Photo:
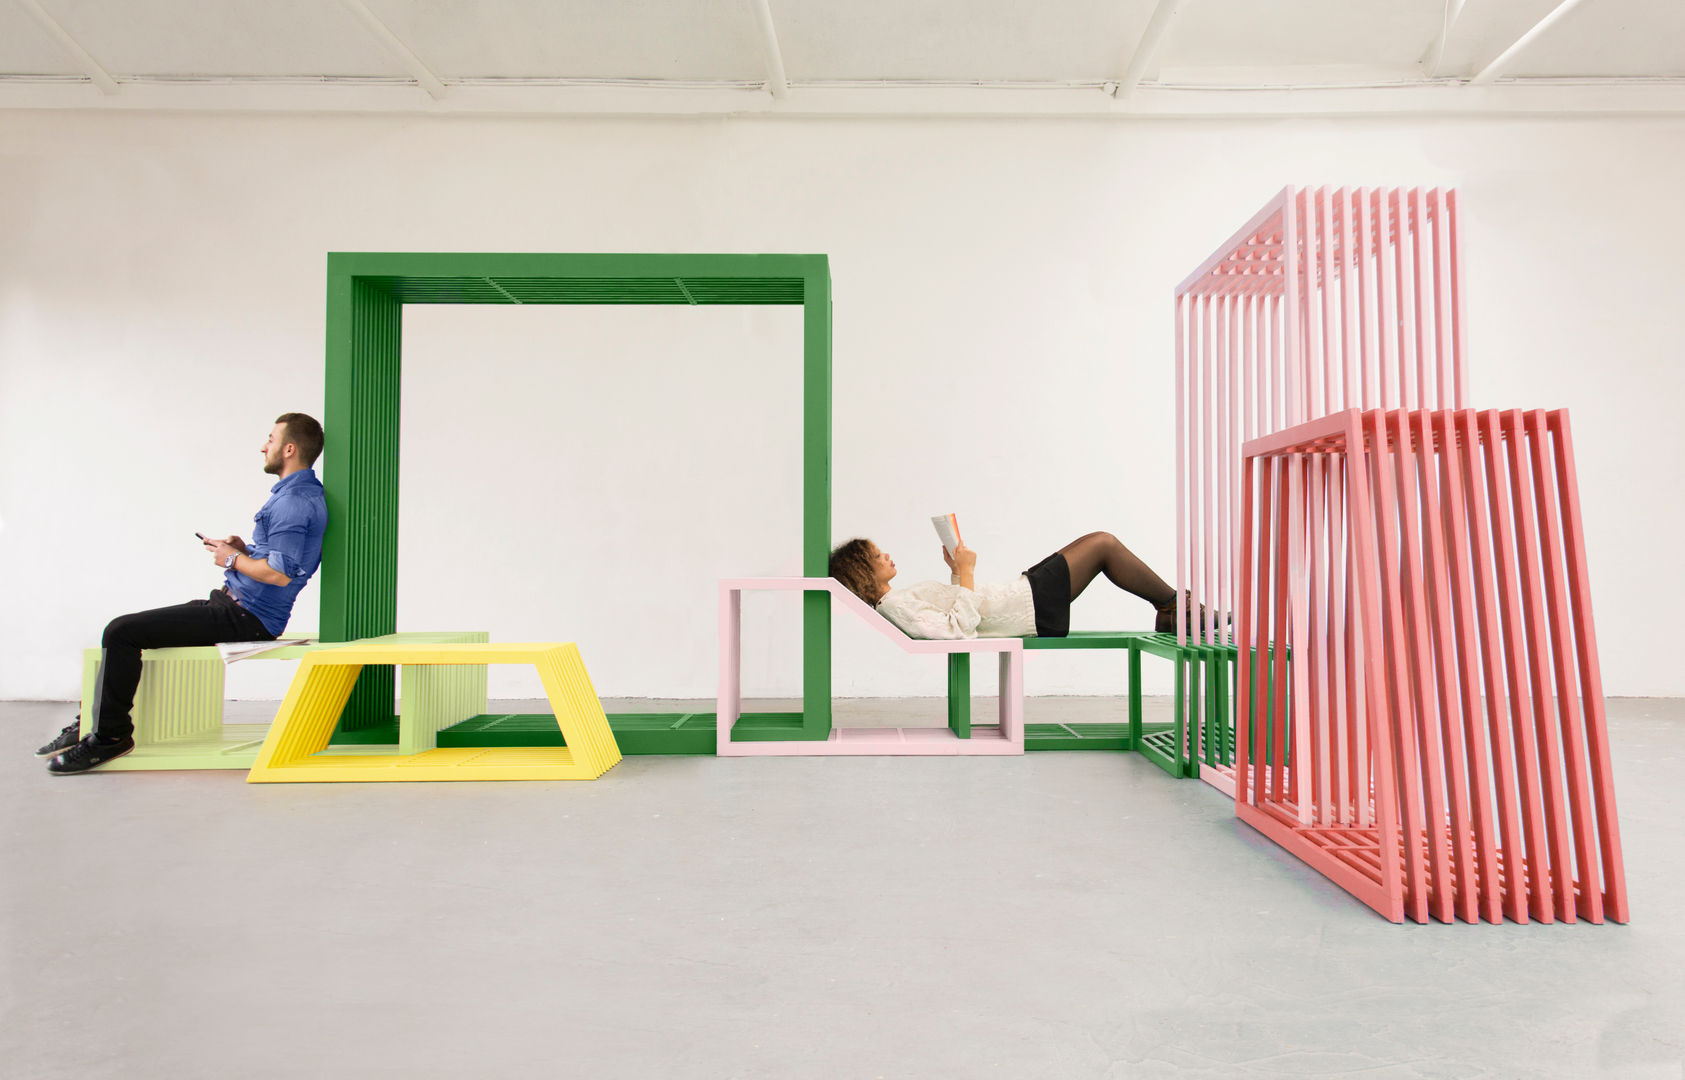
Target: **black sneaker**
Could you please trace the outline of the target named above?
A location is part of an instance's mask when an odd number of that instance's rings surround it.
[[[80,721],[79,717],[70,724],[63,728],[55,738],[35,751],[36,757],[53,757],[77,744],[80,740]]]
[[[91,734],[48,762],[48,772],[58,775],[66,775],[89,771],[132,751],[136,744],[131,736],[112,742],[105,742]]]

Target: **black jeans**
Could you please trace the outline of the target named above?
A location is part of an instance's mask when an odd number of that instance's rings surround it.
[[[274,640],[259,618],[219,589],[206,599],[119,616],[107,625],[102,641],[104,651],[95,706],[96,734],[102,738],[129,737],[132,733],[131,709],[142,671],[142,649],[213,645],[221,642]]]

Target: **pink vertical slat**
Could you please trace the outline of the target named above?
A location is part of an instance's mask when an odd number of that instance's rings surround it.
[[[1248,456],[1242,462],[1243,520],[1247,522],[1243,537],[1243,550],[1240,567],[1242,577],[1237,615],[1240,646],[1236,668],[1236,706],[1234,765],[1235,805],[1251,802],[1251,765],[1250,732],[1257,729],[1259,710],[1254,707],[1253,663],[1249,662],[1249,651],[1255,648],[1260,639],[1253,625],[1258,608],[1253,598],[1253,578],[1263,579],[1255,570],[1267,557],[1267,530],[1254,525],[1255,505],[1261,522],[1269,518],[1269,497],[1266,489],[1255,497],[1259,459]]]
[[[1316,244],[1316,258],[1307,260],[1314,265],[1310,278],[1317,283],[1308,291],[1315,305],[1305,309],[1314,321],[1311,331],[1311,416],[1327,416],[1335,410],[1335,355],[1333,351],[1333,328],[1329,323],[1333,314],[1333,289],[1335,285],[1335,257],[1330,218],[1333,213],[1333,198],[1327,187],[1318,187],[1314,193],[1311,213],[1316,224],[1307,231]]]
[[[1276,386],[1283,391],[1286,418],[1276,430],[1296,425],[1304,419],[1298,398],[1302,375],[1300,371],[1301,342],[1300,323],[1303,266],[1306,262],[1299,251],[1300,207],[1302,200],[1298,193],[1290,189],[1284,208],[1284,260],[1285,298],[1281,313],[1284,336],[1280,367],[1276,373]]]
[[[1324,813],[1331,803],[1331,738],[1327,729],[1330,721],[1328,659],[1326,645],[1328,634],[1325,571],[1327,549],[1327,493],[1323,454],[1308,454],[1307,512],[1310,541],[1307,546],[1307,624],[1301,636],[1307,654],[1311,691],[1303,700],[1310,715],[1305,719],[1310,735],[1307,748],[1311,753],[1299,763],[1309,775],[1309,782],[1301,786],[1312,819],[1322,824],[1331,823]]]
[[[1359,512],[1352,493],[1354,485],[1362,480],[1362,455],[1359,446],[1355,460],[1350,449],[1340,460],[1348,507],[1347,520],[1351,522],[1345,561],[1345,671],[1346,675],[1345,710],[1348,721],[1349,740],[1347,754],[1351,779],[1350,792],[1354,810],[1353,824],[1365,828],[1370,826],[1372,819],[1370,807],[1371,791],[1369,724],[1365,678],[1368,663],[1362,652],[1362,619],[1357,606],[1359,594],[1357,575],[1360,571],[1356,516]]]
[[[1452,659],[1458,678],[1459,702],[1469,780],[1469,801],[1478,887],[1478,899],[1487,922],[1502,922],[1502,888],[1497,870],[1498,838],[1494,825],[1491,767],[1487,756],[1481,697],[1477,683],[1480,663],[1474,616],[1476,602],[1472,577],[1475,555],[1471,548],[1461,451],[1454,413],[1445,411],[1435,414],[1434,421],[1440,441],[1440,501],[1450,574],[1447,597],[1456,646]]]
[[[1290,796],[1296,805],[1300,823],[1309,824],[1312,791],[1307,779],[1315,756],[1310,743],[1310,727],[1312,714],[1310,677],[1307,650],[1297,646],[1310,643],[1306,567],[1307,561],[1305,524],[1307,520],[1306,493],[1309,477],[1309,463],[1306,455],[1296,453],[1291,459],[1289,500],[1288,571],[1290,613],[1287,640],[1291,649],[1293,720],[1292,766],[1287,775]],[[1307,783],[1300,785],[1301,775],[1306,775]]]
[[[1408,666],[1405,662],[1404,599],[1399,595],[1397,571],[1403,560],[1397,536],[1397,495],[1395,490],[1385,414],[1373,412],[1366,417],[1370,446],[1372,488],[1378,521],[1383,628],[1382,635],[1392,735],[1391,745],[1376,745],[1376,753],[1388,755],[1395,761],[1395,775],[1403,832],[1406,879],[1405,904],[1411,920],[1424,923],[1428,918],[1429,887],[1422,845],[1425,823],[1417,756],[1416,722],[1410,695]]]
[[[1525,414],[1526,440],[1531,467],[1546,597],[1546,610],[1552,630],[1550,652],[1555,678],[1557,709],[1575,856],[1579,876],[1578,913],[1596,924],[1603,921],[1602,891],[1596,858],[1593,815],[1588,782],[1584,735],[1579,708],[1580,693],[1571,657],[1573,650],[1565,583],[1565,562],[1560,541],[1554,469],[1546,466],[1548,433],[1542,409]]]
[[[1438,394],[1437,409],[1457,408],[1459,400],[1454,381],[1450,290],[1452,286],[1450,271],[1448,192],[1441,189],[1433,189],[1430,206],[1433,219],[1432,245],[1433,261],[1435,349],[1437,362]]]
[[[1355,550],[1354,565],[1358,593],[1366,699],[1363,710],[1367,743],[1374,748],[1374,814],[1379,834],[1382,888],[1396,909],[1395,922],[1403,917],[1404,884],[1401,878],[1397,779],[1390,749],[1396,737],[1384,691],[1390,684],[1386,671],[1380,575],[1385,559],[1376,540],[1377,524],[1370,473],[1365,461],[1377,455],[1365,451],[1365,437],[1356,412],[1348,414],[1346,437],[1348,482]],[[1413,838],[1405,848],[1404,859],[1415,846]]]
[[[1206,635],[1207,612],[1213,608],[1215,564],[1221,556],[1215,545],[1217,541],[1214,511],[1214,491],[1217,467],[1214,425],[1214,374],[1217,362],[1216,351],[1218,332],[1215,324],[1220,312],[1212,311],[1212,325],[1207,327],[1208,338],[1201,354],[1199,422],[1201,441],[1200,519],[1201,523],[1199,573],[1194,597],[1197,607],[1201,643],[1210,640]]]
[[[1349,649],[1347,587],[1348,556],[1347,549],[1344,456],[1335,455],[1328,460],[1330,498],[1329,601],[1332,613],[1328,645],[1331,656],[1331,753],[1334,780],[1331,797],[1336,808],[1335,823],[1349,826],[1355,824],[1355,795],[1351,729],[1354,710],[1349,708],[1348,690],[1352,661]]]
[[[1186,597],[1189,615],[1184,622],[1190,623],[1202,593],[1203,570],[1207,557],[1207,536],[1203,494],[1209,463],[1203,402],[1206,395],[1207,355],[1211,347],[1211,299],[1202,294],[1199,299],[1197,346],[1190,354],[1189,414],[1190,418],[1190,467],[1189,483],[1191,503],[1190,516],[1190,591]],[[1185,625],[1179,625],[1179,633],[1186,629]],[[1181,722],[1186,723],[1188,718],[1183,716]]]
[[[1404,409],[1417,408],[1420,401],[1415,380],[1419,370],[1409,331],[1408,315],[1412,310],[1414,298],[1410,290],[1411,244],[1412,236],[1409,221],[1409,198],[1406,189],[1393,189],[1391,193],[1395,234],[1394,253],[1397,323],[1396,327],[1400,404]]]
[[[1237,319],[1237,298],[1231,296],[1223,305],[1222,338],[1217,356],[1217,532],[1217,590],[1213,595],[1217,612],[1230,612],[1230,589],[1235,558],[1235,543],[1228,508],[1232,499],[1233,463],[1240,453],[1240,448],[1235,441],[1235,431],[1228,421],[1228,397],[1232,391],[1233,358],[1235,354],[1235,323]],[[1218,630],[1217,640],[1222,640],[1222,630]]]
[[[1528,722],[1532,712],[1525,680],[1529,660],[1520,620],[1519,565],[1505,497],[1511,491],[1507,476],[1501,476],[1503,449],[1498,414],[1492,411],[1478,414],[1481,425],[1493,532],[1500,619],[1503,628],[1510,725],[1514,745],[1527,863],[1526,887],[1529,910],[1533,917],[1547,923],[1555,921],[1536,738]]]
[[[1358,347],[1361,365],[1362,395],[1361,408],[1366,410],[1378,407],[1375,378],[1380,372],[1380,361],[1372,340],[1376,323],[1375,306],[1376,248],[1371,242],[1374,232],[1374,215],[1377,209],[1373,202],[1371,189],[1363,188],[1358,191],[1357,255],[1359,306]]]
[[[1468,384],[1466,305],[1465,289],[1467,279],[1463,271],[1464,241],[1460,225],[1460,192],[1451,189],[1446,196],[1446,205],[1448,212],[1448,246],[1450,254],[1450,291],[1455,406],[1460,409],[1470,407]]]
[[[1339,409],[1358,408],[1366,405],[1360,396],[1360,360],[1356,336],[1357,321],[1355,310],[1358,289],[1355,280],[1358,271],[1356,233],[1362,229],[1354,220],[1355,189],[1342,189],[1340,245],[1341,352],[1343,373],[1341,398],[1338,404]]]
[[[1273,460],[1276,486],[1274,501],[1277,515],[1273,528],[1274,536],[1271,570],[1272,682],[1272,722],[1270,726],[1270,781],[1268,790],[1272,799],[1282,801],[1285,790],[1283,769],[1286,753],[1285,731],[1288,717],[1287,653],[1291,643],[1288,632],[1287,598],[1289,593],[1289,549],[1291,471],[1294,459],[1276,456]]]
[[[1176,526],[1177,633],[1179,642],[1184,640],[1182,628],[1185,620],[1182,593],[1188,579],[1189,510],[1188,485],[1188,450],[1187,385],[1188,327],[1197,304],[1184,295],[1177,295],[1176,302],[1175,347],[1176,353],[1175,390],[1176,495],[1177,499]]]
[[[1228,589],[1220,600],[1219,611],[1220,640],[1233,644],[1235,630],[1231,619],[1238,587],[1238,531],[1241,527],[1239,477],[1238,466],[1242,451],[1240,399],[1245,367],[1245,306],[1250,304],[1251,296],[1239,298],[1231,327],[1233,336],[1226,385],[1224,426],[1228,434],[1226,499],[1225,506],[1228,538],[1225,546]],[[1231,621],[1221,622],[1226,617]]]
[[[1597,644],[1593,618],[1576,468],[1568,411],[1560,410],[1548,414],[1547,420],[1553,435],[1571,610],[1576,628],[1576,646],[1583,706],[1586,717],[1587,750],[1593,798],[1597,814],[1604,883],[1603,899],[1606,917],[1622,923],[1628,922],[1629,910],[1622,847],[1620,838]]]
[[[730,741],[732,728],[741,711],[741,591],[721,585],[718,632],[719,650],[718,694],[716,717],[716,750],[721,753]]]
[[[1412,289],[1414,321],[1414,350],[1418,393],[1415,407],[1426,409],[1434,408],[1438,395],[1437,387],[1430,383],[1429,374],[1433,366],[1430,361],[1432,342],[1427,326],[1427,311],[1431,296],[1428,266],[1431,251],[1423,188],[1414,188],[1409,191],[1413,272]]]
[[[1499,829],[1502,840],[1502,891],[1505,915],[1523,924],[1530,919],[1521,826],[1525,813],[1525,798],[1519,793],[1520,774],[1506,730],[1505,664],[1501,636],[1501,605],[1495,591],[1499,575],[1497,543],[1489,524],[1490,485],[1478,414],[1466,409],[1455,414],[1459,438],[1459,457],[1466,483],[1466,512],[1473,534],[1470,547],[1485,701],[1485,721],[1491,745]]]
[[[1552,697],[1550,681],[1548,629],[1545,624],[1544,597],[1532,485],[1523,444],[1526,436],[1519,410],[1504,411],[1499,418],[1506,438],[1510,470],[1514,528],[1518,542],[1523,625],[1527,637],[1533,732],[1539,751],[1541,786],[1557,917],[1570,923],[1577,920],[1570,832],[1563,789],[1563,766],[1557,734],[1549,719]]]
[[[1444,415],[1421,410],[1411,416],[1418,448],[1421,524],[1425,540],[1424,580],[1428,587],[1428,633],[1431,641],[1439,721],[1438,737],[1445,765],[1445,779],[1450,822],[1450,853],[1456,886],[1456,901],[1459,918],[1471,922],[1479,921],[1477,872],[1474,861],[1466,746],[1457,690],[1457,651],[1453,634],[1449,560],[1439,477],[1440,467],[1451,450],[1447,443],[1435,450],[1436,430],[1433,417]]]
[[[1399,373],[1400,362],[1395,355],[1397,344],[1395,329],[1397,321],[1395,275],[1393,269],[1396,258],[1390,258],[1392,242],[1391,201],[1388,190],[1382,189],[1377,194],[1376,204],[1378,245],[1376,255],[1378,270],[1376,277],[1379,312],[1376,335],[1379,358],[1380,408],[1389,409],[1404,405],[1400,393],[1401,377]]]
[[[1285,427],[1285,417],[1283,361],[1285,346],[1283,339],[1284,331],[1282,312],[1286,299],[1285,293],[1271,296],[1269,308],[1268,354],[1270,377],[1265,382],[1270,398],[1269,431],[1279,431]]]
[[[1420,453],[1408,421],[1417,411],[1398,411],[1388,416],[1394,439],[1392,466],[1397,481],[1396,496],[1400,521],[1401,581],[1400,593],[1404,619],[1403,655],[1413,706],[1414,748],[1423,784],[1424,826],[1431,886],[1431,911],[1436,919],[1449,922],[1453,917],[1453,893],[1447,856],[1445,780],[1440,748],[1438,704],[1431,662],[1421,536],[1417,516]]]

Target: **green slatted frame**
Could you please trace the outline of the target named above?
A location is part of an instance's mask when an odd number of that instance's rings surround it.
[[[330,517],[322,564],[320,632],[324,641],[347,641],[395,632],[398,525],[398,447],[401,381],[401,313],[404,304],[774,304],[803,306],[803,575],[826,577],[831,531],[832,365],[831,287],[827,256],[780,254],[534,254],[337,252],[328,254],[327,277],[325,423],[330,447],[323,474]],[[831,729],[831,597],[823,591],[803,594],[803,709],[801,730],[783,738],[824,739]],[[347,739],[388,728],[393,719],[393,671],[366,667],[340,724]]]

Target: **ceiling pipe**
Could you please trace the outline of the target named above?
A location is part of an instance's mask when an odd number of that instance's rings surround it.
[[[1564,0],[1560,4],[1505,50],[1494,60],[1469,80],[1471,85],[1486,85],[1494,81],[1508,64],[1549,27],[1579,4],[1582,0]]]
[[[768,74],[766,88],[776,102],[788,100],[789,86],[769,0],[753,0],[755,15],[761,32]]]
[[[64,27],[35,0],[16,0],[27,12],[75,58],[83,71],[105,95],[116,95],[120,88],[114,77],[89,53],[74,39]]]
[[[1118,82],[1106,84],[1108,94],[1120,100],[1127,99],[1133,92],[1150,66],[1166,37],[1172,23],[1184,0],[1160,0],[1157,5],[1135,50],[1124,76]]]
[[[1445,0],[1445,4],[1440,33],[1424,58],[1425,74],[1430,78],[1437,77],[1450,36],[1467,0]]]
[[[447,89],[437,75],[360,0],[342,0],[345,7],[363,23],[365,27],[385,44],[422,88],[436,101],[445,99]]]

